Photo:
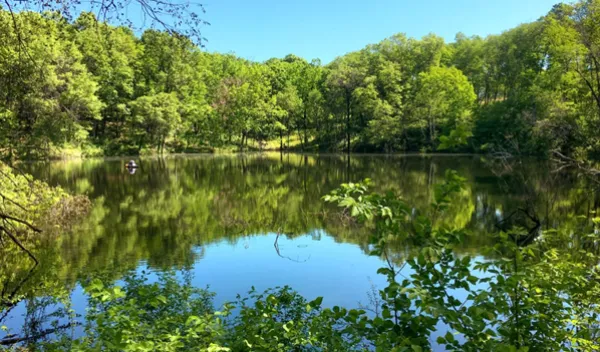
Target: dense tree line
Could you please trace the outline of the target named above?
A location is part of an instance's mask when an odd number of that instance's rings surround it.
[[[82,150],[87,155],[137,154],[152,151],[199,151],[225,147],[344,151],[428,151],[445,150],[544,155],[555,149],[567,154],[592,155],[600,153],[600,65],[600,0],[584,0],[573,5],[559,4],[537,21],[486,38],[457,35],[454,43],[445,43],[441,37],[428,35],[419,40],[399,34],[338,58],[326,65],[291,55],[257,64],[231,55],[206,53],[183,35],[150,29],[137,36],[130,28],[112,26],[85,12],[73,21],[55,13],[0,11],[0,150],[5,157],[44,157],[68,149]]]

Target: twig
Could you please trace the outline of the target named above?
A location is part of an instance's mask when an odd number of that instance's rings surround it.
[[[574,166],[581,170],[582,170],[589,174],[596,176],[600,175],[600,170],[593,168],[589,167],[582,162],[567,156],[556,150],[552,152],[559,158],[552,160],[565,164],[559,170],[566,167],[570,166]]]
[[[40,263],[39,262],[35,256],[14,236],[6,227],[1,227],[0,225],[0,232],[4,231],[15,244],[28,254],[29,257],[34,261],[36,266]]]
[[[502,231],[503,229],[499,226],[503,223],[507,221],[511,218],[516,214],[518,210],[514,211],[508,216],[504,218],[500,221],[493,225],[497,228]]]
[[[0,340],[0,345],[13,345],[22,342],[34,340],[41,338],[54,333],[58,331],[64,330],[70,328],[75,325],[80,325],[77,323],[70,323],[64,324],[59,326],[55,328],[47,329],[40,332],[31,336],[18,337],[13,335],[10,337]]]
[[[1,193],[0,192],[0,197],[5,200],[20,208],[21,210],[26,211],[27,211],[27,209],[17,202],[8,197]]]
[[[19,300],[13,300],[21,288],[33,275],[33,273],[37,266],[36,263],[30,270],[27,274],[15,287],[8,295],[5,299],[6,292],[7,293],[6,289],[8,285],[8,280],[4,284],[1,295],[3,301],[0,301],[0,305],[5,309],[6,309],[0,317],[0,321],[1,323],[16,306]]]
[[[302,263],[307,262],[310,258],[311,256],[309,255],[307,259],[303,261],[302,261],[288,257],[289,256],[284,256],[281,254],[278,242],[278,240],[281,234],[281,229],[279,229],[274,243],[274,247],[278,256],[282,258],[287,259],[294,262],[298,263]]]
[[[13,217],[9,215],[0,213],[0,218],[3,219],[17,222],[18,223],[25,225],[35,232],[39,233],[43,231],[30,223],[24,220]]]

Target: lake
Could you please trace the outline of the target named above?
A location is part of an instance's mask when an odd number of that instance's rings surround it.
[[[417,209],[426,207],[431,202],[435,185],[443,180],[445,171],[452,168],[467,180],[467,187],[453,198],[452,206],[440,219],[444,225],[467,229],[471,235],[458,250],[477,256],[479,247],[492,241],[488,233],[510,226],[531,227],[531,218],[514,211],[525,208],[545,228],[576,228],[580,216],[589,217],[598,208],[599,198],[590,190],[587,180],[568,170],[559,170],[549,162],[530,160],[492,160],[481,156],[357,155],[349,158],[343,155],[269,154],[174,156],[164,158],[143,158],[138,161],[139,167],[133,174],[124,168],[125,159],[97,159],[24,164],[22,169],[53,185],[59,185],[73,194],[86,194],[94,204],[88,217],[63,236],[42,239],[36,251],[42,263],[32,273],[24,262],[2,258],[2,295],[24,295],[25,300],[12,309],[0,311],[0,324],[17,333],[37,318],[43,324],[51,324],[53,311],[64,305],[56,297],[70,296],[73,310],[82,315],[87,304],[80,284],[93,276],[116,281],[130,271],[158,272],[168,270],[191,273],[196,287],[208,287],[217,294],[214,302],[218,306],[255,287],[257,291],[276,286],[289,285],[310,299],[323,295],[325,306],[341,305],[352,308],[368,304],[368,292],[385,284],[385,278],[375,273],[384,261],[368,255],[369,234],[359,226],[350,224],[339,215],[335,207],[324,205],[321,197],[345,182],[372,178],[375,190],[394,190]],[[400,257],[408,244],[397,244],[395,249]],[[0,339],[9,334],[0,330]]]

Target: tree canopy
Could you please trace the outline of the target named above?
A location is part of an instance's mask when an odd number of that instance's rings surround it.
[[[277,149],[311,151],[445,151],[494,152],[527,155],[549,155],[552,151],[595,157],[600,151],[600,140],[596,132],[600,122],[600,28],[596,25],[600,14],[600,0],[589,0],[553,6],[546,16],[496,35],[468,37],[459,33],[451,44],[432,34],[416,40],[401,33],[340,57],[325,66],[318,60],[308,61],[293,54],[255,63],[230,54],[205,53],[191,37],[166,29],[147,29],[138,36],[132,28],[93,12],[83,12],[77,19],[69,15],[70,1],[39,2],[43,12],[1,10],[0,16],[0,151],[4,157],[47,158],[71,151],[91,155],[116,155],[160,152],[208,151],[218,149]]]

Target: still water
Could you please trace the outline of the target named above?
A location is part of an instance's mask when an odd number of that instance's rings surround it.
[[[368,256],[368,233],[342,220],[334,207],[324,205],[320,198],[344,182],[372,178],[375,190],[394,190],[416,208],[425,208],[431,202],[435,185],[442,181],[446,170],[453,169],[468,181],[465,189],[455,196],[451,207],[441,220],[444,225],[467,229],[472,234],[459,250],[477,256],[479,247],[491,240],[488,234],[503,226],[528,226],[528,218],[507,215],[520,208],[529,209],[545,228],[576,227],[579,216],[589,216],[598,207],[598,198],[590,192],[584,179],[567,170],[557,172],[551,163],[532,160],[500,162],[476,156],[372,156],[250,154],[229,156],[180,156],[140,159],[135,174],[124,169],[125,159],[69,161],[27,164],[23,168],[38,178],[76,194],[86,194],[94,204],[89,216],[65,235],[43,241],[36,250],[42,264],[31,273],[23,262],[2,261],[5,281],[1,283],[3,296],[13,292],[28,298],[12,309],[0,311],[0,323],[18,334],[32,314],[29,302],[68,293],[73,309],[81,315],[85,312],[86,300],[81,291],[81,282],[92,277],[118,281],[126,272],[145,270],[153,273],[172,269],[193,273],[195,286],[206,287],[217,293],[215,302],[217,306],[254,287],[259,290],[277,286],[290,285],[309,299],[324,295],[324,306],[341,305],[352,309],[368,302],[367,293],[374,287],[383,287],[384,279],[375,272],[383,264],[380,258]],[[52,299],[40,314],[49,314],[57,305]],[[400,254],[405,249],[400,243],[396,249]],[[0,330],[1,339],[8,334]]]

